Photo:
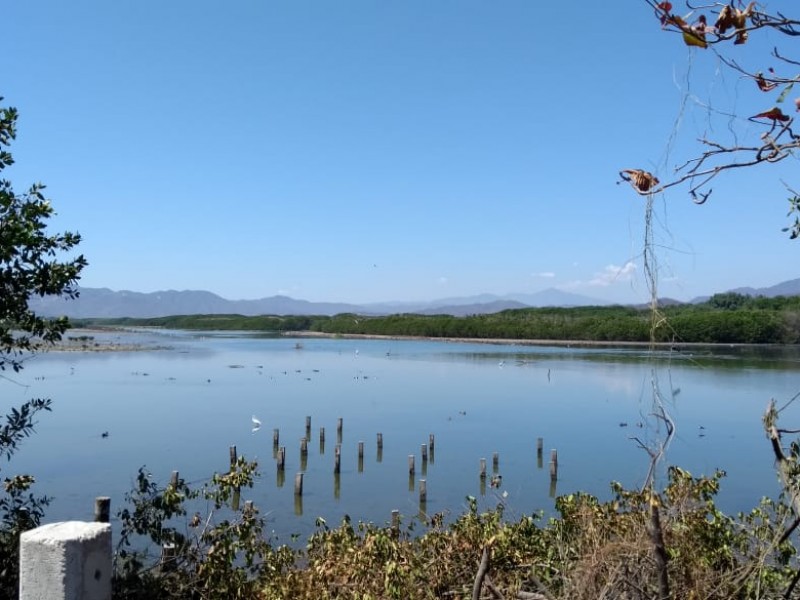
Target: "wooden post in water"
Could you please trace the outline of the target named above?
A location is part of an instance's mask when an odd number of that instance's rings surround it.
[[[95,497],[94,512],[94,521],[101,523],[109,523],[110,519],[110,497],[104,496]]]
[[[494,451],[493,456],[493,474],[497,474],[499,470],[499,453]]]
[[[391,511],[391,528],[392,536],[396,538],[399,537],[400,519],[400,511],[396,509]]]
[[[301,455],[307,455],[308,451],[308,439],[307,437],[303,437],[300,441],[300,449]]]
[[[340,471],[341,449],[341,447],[338,443],[335,447],[334,458],[334,473],[339,475]]]
[[[550,476],[552,482],[558,479],[558,463],[557,452],[556,448],[551,450],[550,469]]]
[[[341,444],[342,442],[343,421],[343,417],[339,417],[337,421],[337,443]]]
[[[310,430],[311,428],[311,416],[306,416],[305,420],[305,424],[306,430]]]
[[[486,463],[486,459],[481,457],[480,462],[480,478],[481,480],[485,480],[487,475],[486,468],[487,470]]]
[[[325,449],[325,431],[324,427],[320,427],[319,440],[319,451],[320,455],[324,455]]]
[[[364,466],[364,442],[359,440],[358,445],[358,471],[359,473],[363,472]]]
[[[376,460],[378,463],[382,463],[383,451],[383,433],[377,433],[377,451]]]
[[[273,429],[273,447],[276,451],[277,450],[279,446],[279,430],[280,429],[277,428]]]
[[[410,476],[413,476],[415,473],[415,455],[411,454],[412,455],[408,455],[408,471]]]
[[[277,463],[277,467],[279,471],[283,471],[285,468],[285,447],[281,447],[278,452]]]
[[[433,464],[435,461],[435,438],[432,432],[429,436],[429,442],[428,444],[430,456],[430,462]]]
[[[303,479],[304,475],[302,472],[298,472],[295,477],[295,481],[294,492],[296,496],[302,496],[303,492]]]
[[[539,437],[537,439],[537,468],[541,469],[543,466],[543,438]]]
[[[425,444],[421,444],[421,457],[423,464],[427,463],[428,459],[428,446]]]
[[[233,471],[236,465],[237,461],[237,450],[235,444],[234,446],[230,446],[229,450],[230,456],[230,467],[231,471]]]
[[[424,505],[427,500],[427,488],[426,479],[419,479],[419,501],[420,505]]]

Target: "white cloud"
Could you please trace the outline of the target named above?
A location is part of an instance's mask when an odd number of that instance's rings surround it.
[[[439,276],[438,283],[441,285],[446,285],[448,282],[448,278],[444,276],[440,277]]]
[[[541,272],[537,273],[533,273],[532,275],[533,277],[542,278],[555,278],[556,274],[553,272]]]
[[[586,284],[593,287],[606,287],[612,284],[631,281],[636,271],[636,264],[629,260],[626,264],[620,267],[612,264],[605,267],[603,271],[596,273],[592,279]]]

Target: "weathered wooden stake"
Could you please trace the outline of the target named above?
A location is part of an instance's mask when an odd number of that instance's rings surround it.
[[[542,470],[543,466],[543,438],[539,437],[537,440],[537,468]]]
[[[311,416],[306,416],[305,423],[306,429],[309,430],[311,429]]]
[[[340,471],[341,449],[341,447],[338,443],[335,447],[334,460],[334,473],[339,475]]]
[[[276,450],[279,446],[279,437],[280,437],[278,428],[273,429],[273,446]]]
[[[434,452],[435,446],[435,438],[433,433],[429,433],[429,441],[428,445],[431,452],[432,453]]]
[[[551,452],[550,467],[550,477],[552,481],[557,480],[558,476],[558,465],[557,450],[552,448]]]
[[[486,470],[486,459],[481,457],[480,462],[480,476],[481,480],[485,480],[487,475]]]
[[[358,445],[358,457],[363,460],[364,454],[364,442],[359,440]]]
[[[285,447],[281,447],[278,452],[278,456],[277,465],[279,471],[283,471],[285,468],[285,456],[286,452]]]
[[[419,501],[421,505],[425,504],[427,500],[427,488],[426,479],[419,479]]]
[[[295,477],[295,484],[294,488],[295,494],[301,496],[303,492],[303,472],[298,472]]]
[[[110,523],[110,497],[103,496],[95,497],[94,512],[94,521],[102,523]]]
[[[234,446],[230,446],[229,453],[230,451],[230,467],[232,471],[235,467],[237,462],[237,450],[235,444]]]
[[[408,455],[408,471],[410,476],[413,476],[415,472],[415,457],[412,453],[411,455]]]
[[[319,438],[321,445],[323,445],[325,440],[325,429],[324,427],[320,427],[319,434]]]
[[[395,538],[399,536],[400,520],[400,511],[396,509],[391,511],[391,526],[392,534]]]
[[[382,450],[383,446],[383,434],[381,433],[377,433],[377,448]]]
[[[421,457],[423,464],[428,462],[428,447],[426,444],[422,444],[421,447]]]
[[[300,449],[301,455],[306,455],[308,452],[308,439],[307,437],[303,437],[300,441]]]
[[[499,470],[499,454],[498,452],[494,452],[493,457],[493,474],[497,474]]]
[[[341,439],[343,427],[343,418],[339,417],[337,421],[337,434],[339,441],[339,443],[341,443]]]

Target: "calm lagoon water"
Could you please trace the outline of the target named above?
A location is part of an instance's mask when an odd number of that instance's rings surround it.
[[[1,383],[8,403],[19,403],[34,396],[54,399],[54,413],[40,416],[36,434],[26,441],[9,468],[36,474],[39,492],[55,496],[46,520],[91,519],[94,496],[110,495],[115,514],[142,465],[164,484],[175,469],[190,483],[227,470],[230,445],[235,445],[240,455],[259,460],[261,475],[256,487],[242,493],[269,515],[270,525],[279,539],[312,531],[318,515],[333,524],[345,515],[384,524],[398,508],[407,520],[419,513],[417,480],[427,479],[427,513],[460,513],[469,494],[488,507],[504,501],[509,517],[554,508],[548,468],[550,449],[558,449],[559,471],[556,495],[582,490],[608,498],[612,479],[631,487],[642,484],[649,458],[632,437],[648,442],[660,436],[651,414],[654,379],[678,428],[665,460],[698,475],[725,469],[720,504],[727,511],[749,510],[764,495],[775,495],[778,488],[769,445],[762,431],[761,416],[771,397],[784,404],[800,390],[800,351],[796,349],[695,349],[649,357],[641,350],[383,340],[262,338],[256,335],[153,331],[103,334],[162,348],[131,352],[51,352],[31,358],[22,372]],[[311,431],[301,507],[294,504],[293,475],[301,470],[300,447],[307,416],[311,416]],[[480,458],[485,458],[491,478],[493,453],[498,453],[502,487],[494,489],[479,479]],[[286,450],[286,481],[279,487],[272,444],[275,427]],[[337,418],[343,418],[342,465],[338,486],[333,474]],[[423,474],[420,448],[435,434],[435,455]],[[781,414],[787,428],[800,424],[800,405]],[[416,476],[409,482],[408,455],[416,455]],[[544,461],[537,461],[536,438],[544,438]],[[362,469],[358,469],[358,441],[366,446]],[[383,433],[383,451],[379,461],[375,436]],[[261,429],[252,432],[252,414],[262,421]],[[319,444],[319,427],[327,431],[324,449]]]

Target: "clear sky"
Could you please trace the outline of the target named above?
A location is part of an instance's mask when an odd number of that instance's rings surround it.
[[[426,300],[483,293],[530,293],[552,287],[611,301],[646,301],[642,259],[646,201],[617,180],[621,168],[646,168],[665,180],[674,166],[697,154],[697,136],[757,136],[764,128],[745,119],[715,118],[711,109],[753,115],[773,105],[752,83],[725,71],[712,51],[686,48],[678,35],[663,32],[644,1],[543,3],[526,0],[219,1],[201,0],[29,0],[4,3],[0,95],[20,112],[14,166],[4,171],[18,192],[41,180],[58,213],[52,228],[80,231],[87,260],[82,286],[140,291],[205,289],[234,300],[283,294],[312,301]],[[785,234],[788,195],[779,178],[798,187],[796,160],[739,171],[717,181],[707,205],[694,206],[682,186],[655,198],[659,294],[684,300],[744,285],[763,287],[800,276],[795,260],[800,246]],[[791,56],[791,42],[755,33],[747,45],[725,48],[747,67],[778,67],[768,50],[780,43]],[[795,0],[769,1],[769,8],[792,13]]]

